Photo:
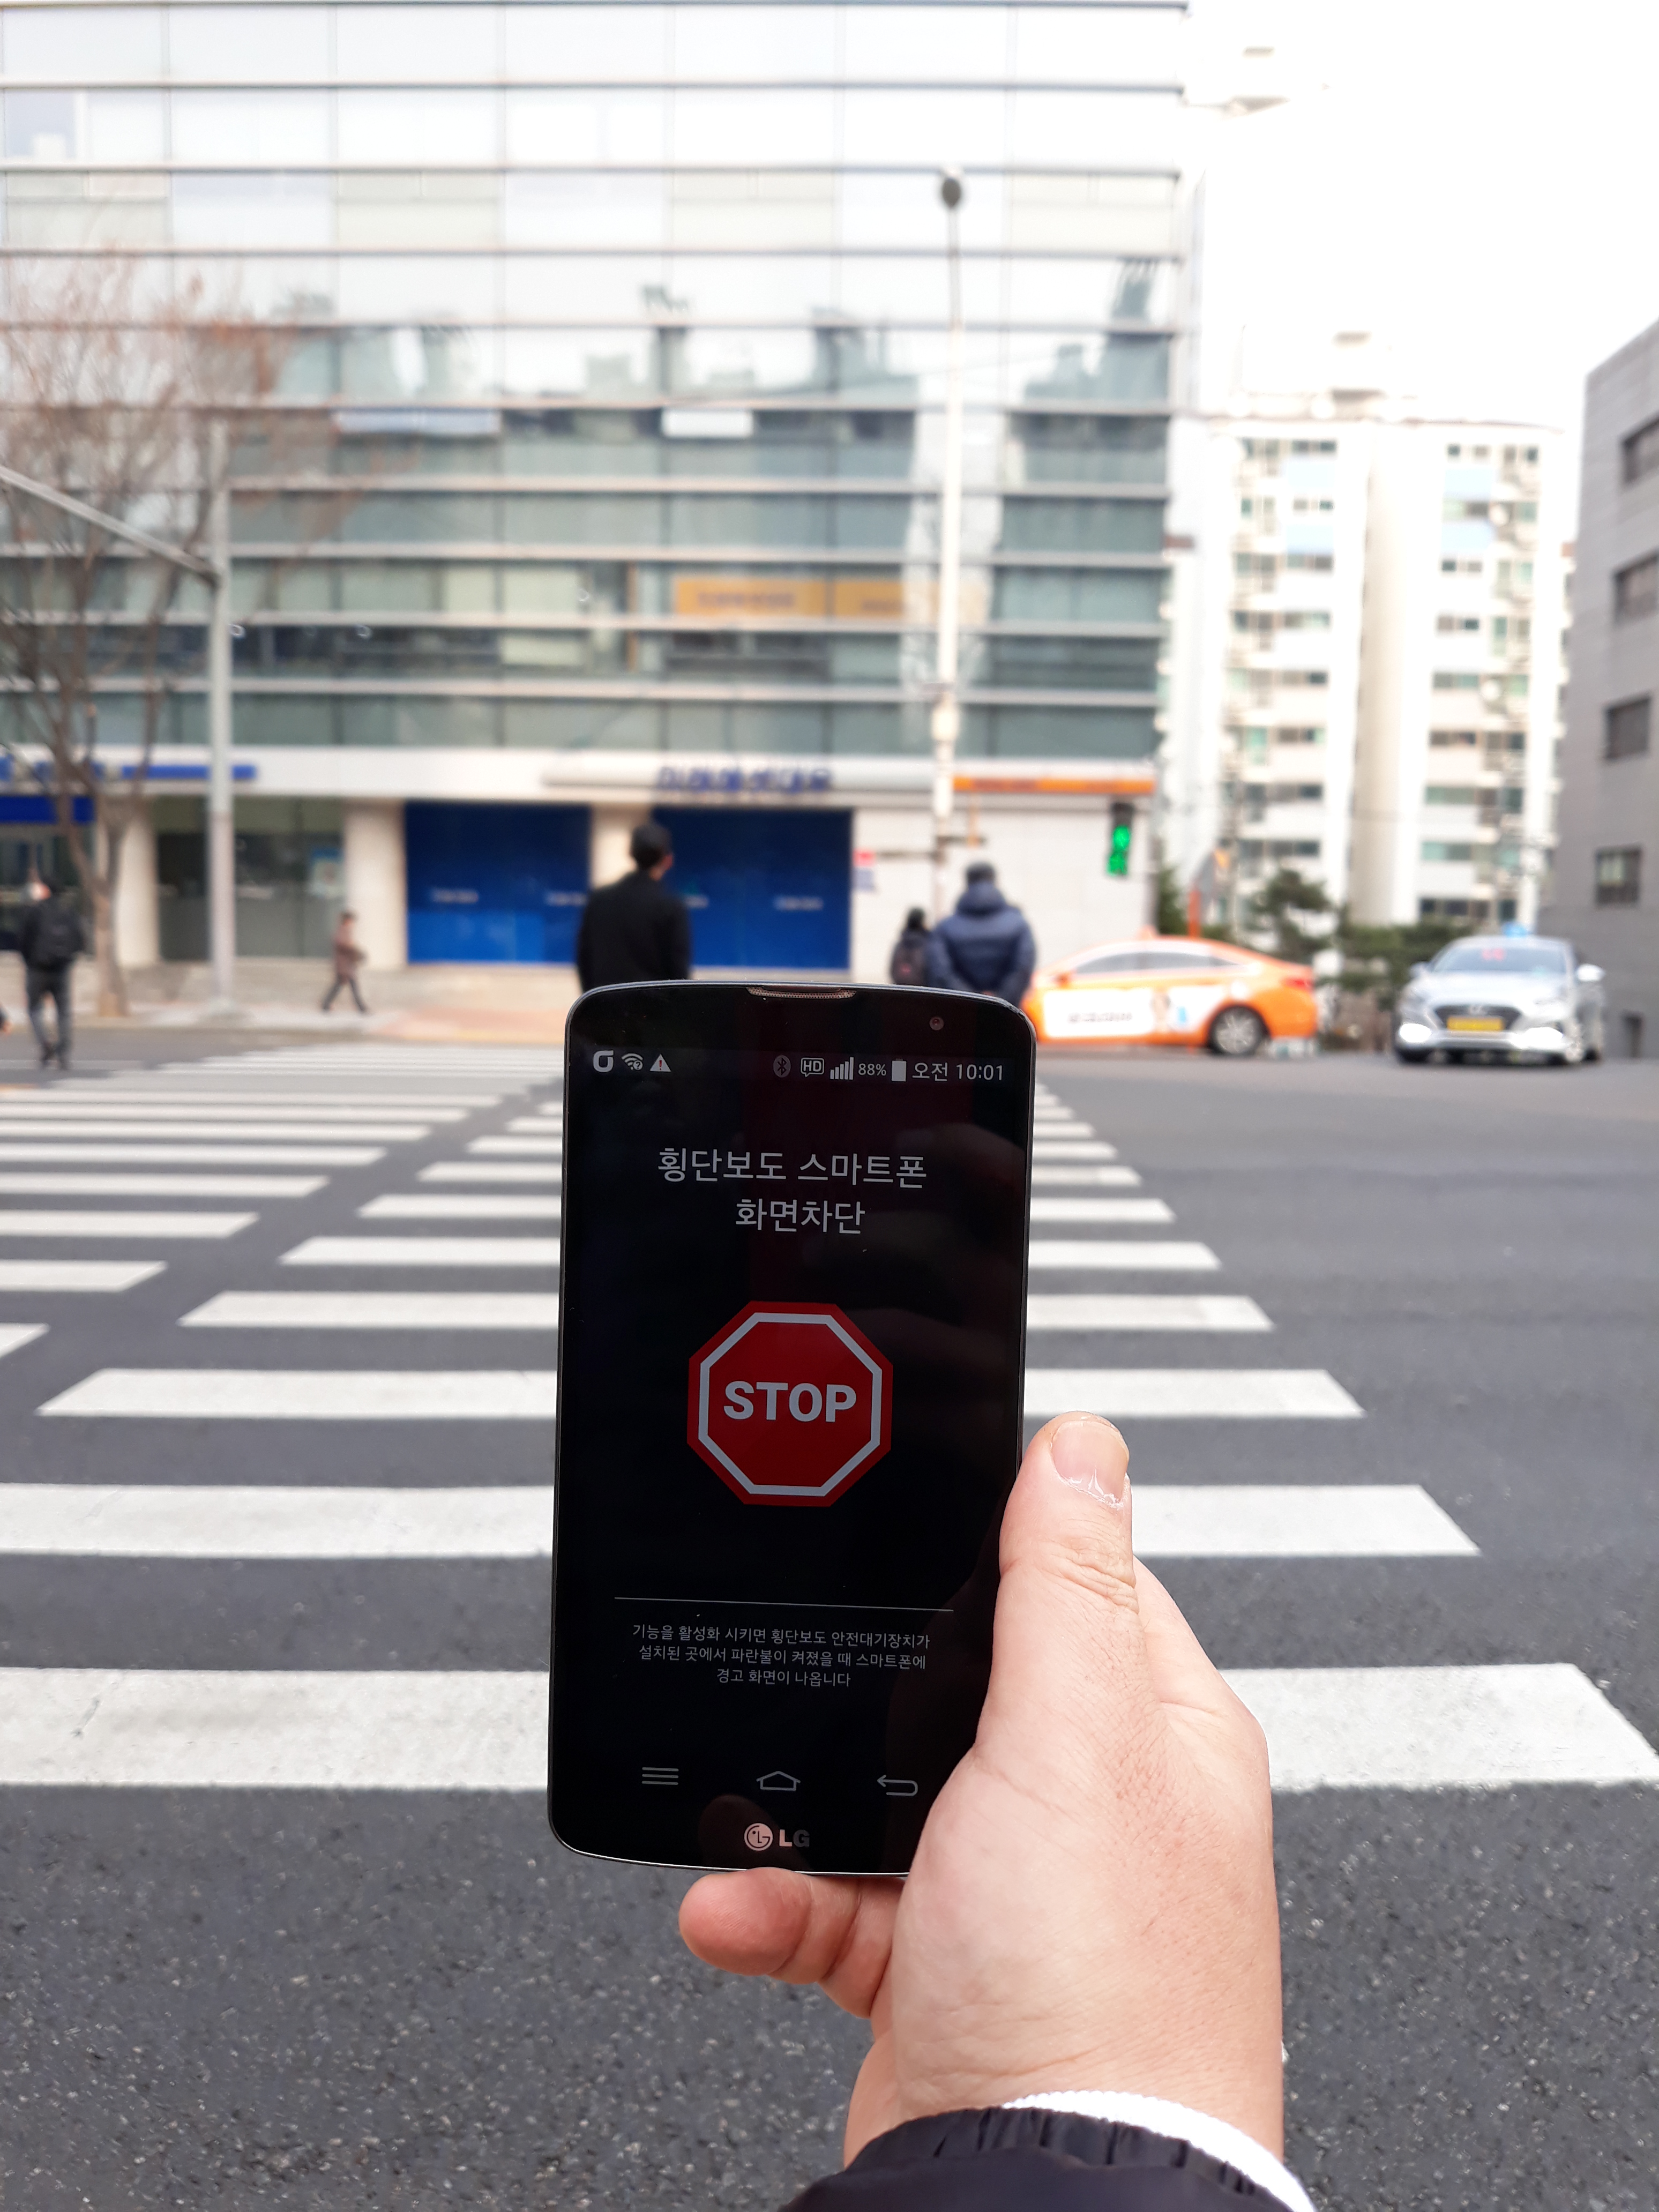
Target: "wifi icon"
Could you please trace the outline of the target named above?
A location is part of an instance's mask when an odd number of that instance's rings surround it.
[[[621,1055],[624,1064],[628,1068],[635,1072],[641,1072],[644,1064],[642,1055],[633,1052],[623,1052]]]

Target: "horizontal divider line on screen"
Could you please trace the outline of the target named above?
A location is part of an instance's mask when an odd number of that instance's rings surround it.
[[[334,1672],[10,1668],[0,1671],[0,1786],[433,1791],[542,1792],[547,1778],[547,1684],[544,1674],[462,1670]],[[1237,1671],[1226,1677],[1264,1726],[1275,1789],[1291,1794],[1320,1790],[1484,1790],[1545,1785],[1659,1785],[1659,1753],[1575,1666],[1559,1664]]]
[[[467,1488],[40,1485],[7,1485],[0,1556],[279,1559],[541,1559],[551,1555],[552,1491],[543,1486]],[[1479,1549],[1420,1486],[1146,1486],[1133,1494],[1136,1552],[1145,1559],[1247,1559],[1476,1558]]]

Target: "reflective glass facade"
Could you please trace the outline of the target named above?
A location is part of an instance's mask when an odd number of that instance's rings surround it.
[[[248,424],[235,456],[237,746],[882,757],[927,752],[948,285],[938,166],[965,169],[962,275],[968,329],[963,757],[1140,761],[1154,751],[1161,655],[1166,436],[1182,295],[1183,204],[1176,165],[1180,5],[900,5],[280,4],[0,9],[5,264],[32,288],[66,256],[137,256],[146,296],[189,298],[269,323],[280,366],[281,434]],[[201,739],[200,607],[180,599],[168,739]],[[112,692],[103,727],[118,743],[132,707]]]

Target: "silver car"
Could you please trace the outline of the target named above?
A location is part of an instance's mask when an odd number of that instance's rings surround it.
[[[1430,963],[1414,967],[1395,1013],[1394,1048],[1401,1061],[1419,1064],[1437,1052],[1461,1060],[1473,1053],[1570,1065],[1601,1058],[1604,1047],[1605,1005],[1602,968],[1579,962],[1571,944],[1558,939],[1512,935],[1465,937],[1449,945]]]

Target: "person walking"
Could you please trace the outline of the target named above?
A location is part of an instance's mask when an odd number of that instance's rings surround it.
[[[690,915],[684,901],[666,889],[663,880],[674,863],[671,834],[656,821],[647,821],[633,830],[629,847],[635,866],[629,874],[592,892],[586,903],[577,937],[575,960],[581,990],[617,983],[688,979],[692,972]]]
[[[349,990],[359,1014],[368,1013],[357,981],[357,972],[368,956],[355,939],[355,911],[348,909],[342,911],[332,938],[333,981],[321,1005],[321,1011],[328,1013],[342,988]]]
[[[996,883],[994,868],[982,860],[967,867],[965,886],[953,914],[937,923],[928,936],[927,981],[935,988],[996,996],[1018,1007],[1026,993],[1036,959],[1033,933],[1021,910],[1008,902]]]
[[[914,908],[908,913],[902,930],[896,943],[890,961],[890,979],[895,985],[920,986],[927,981],[927,950],[930,933],[923,908]]]
[[[65,886],[56,879],[42,883],[34,902],[24,911],[18,929],[18,948],[25,966],[27,1012],[40,1052],[40,1065],[44,1070],[55,1061],[66,1073],[72,1039],[71,981],[74,960],[87,949],[82,919]],[[48,1032],[44,1012],[46,999],[52,999],[56,1014],[56,1038]]]

